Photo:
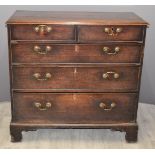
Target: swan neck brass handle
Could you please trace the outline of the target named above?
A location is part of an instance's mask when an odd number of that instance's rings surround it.
[[[52,76],[51,73],[46,73],[44,78],[41,78],[41,74],[39,73],[34,73],[33,76],[36,80],[41,81],[46,81],[50,79],[51,79]]]
[[[119,50],[120,52],[120,47],[118,47],[118,46],[113,49],[115,50],[112,50],[108,47],[104,46],[106,47],[103,47],[103,52],[109,55],[114,55],[118,54]]]
[[[107,79],[110,78],[111,74],[112,75],[114,79],[118,79],[120,76],[118,73],[111,71],[107,72],[102,74],[103,79]]]
[[[46,47],[45,45],[45,49],[42,49],[40,46],[36,45],[35,45],[33,49],[33,51],[39,54],[44,55],[51,51],[52,47],[47,45]]]
[[[38,26],[34,27],[34,31],[39,34],[42,35],[44,35],[50,33],[52,31],[52,27],[47,25],[36,25]]]
[[[104,32],[108,34],[110,36],[116,36],[124,30],[120,27],[115,28],[113,27],[105,27],[104,30]]]
[[[99,104],[99,107],[103,109],[105,111],[111,111],[115,106],[116,108],[116,103],[114,102],[111,103],[110,106],[107,106],[107,104],[102,102]]]
[[[52,107],[52,103],[50,102],[46,102],[48,103],[43,104],[39,102],[35,102],[34,105],[38,110],[43,111],[47,110]]]

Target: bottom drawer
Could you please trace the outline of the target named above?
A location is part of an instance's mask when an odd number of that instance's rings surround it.
[[[138,95],[135,93],[13,93],[13,121],[20,121],[32,123],[53,123],[57,124],[62,123],[64,124],[73,123],[117,123],[133,121],[134,120],[137,104]]]

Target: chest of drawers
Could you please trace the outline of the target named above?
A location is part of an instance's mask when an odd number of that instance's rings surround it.
[[[133,142],[137,141],[138,126],[136,122],[142,65],[145,40],[146,28],[148,24],[142,19],[133,13],[110,13],[59,12],[16,11],[12,17],[7,22],[8,32],[10,72],[11,98],[11,103],[12,117],[10,127],[11,140],[14,142],[21,141],[22,137],[22,131],[35,130],[41,128],[102,128],[123,131],[126,133],[125,137],[128,142]]]

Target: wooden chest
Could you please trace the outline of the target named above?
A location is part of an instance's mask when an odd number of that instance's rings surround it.
[[[16,11],[12,17],[7,22],[8,31],[10,75],[12,118],[10,126],[11,142],[16,142],[22,140],[22,131],[35,130],[39,128],[103,128],[122,131],[126,133],[125,139],[129,142],[133,142],[137,141],[137,136],[138,126],[136,120],[141,76],[146,29],[148,24],[142,19],[133,13],[110,13],[59,12],[45,12],[23,11]]]

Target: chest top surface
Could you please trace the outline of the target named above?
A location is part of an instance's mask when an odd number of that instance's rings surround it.
[[[9,24],[42,24],[40,23],[47,24],[61,24],[76,25],[74,24],[83,25],[148,25],[148,23],[134,13],[130,12],[61,12],[43,11],[16,11],[10,18],[6,23]]]

